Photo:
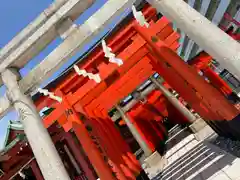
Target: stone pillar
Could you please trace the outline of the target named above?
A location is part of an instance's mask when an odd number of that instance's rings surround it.
[[[31,161],[33,162],[30,163],[30,165],[34,174],[36,178],[36,180],[44,180],[44,179],[39,168],[35,159]]]
[[[159,163],[161,163],[162,159],[161,155],[156,151],[154,153],[148,145],[142,138],[142,137],[135,126],[134,125],[131,121],[129,117],[124,112],[122,108],[118,105],[115,106],[124,121],[128,127],[133,136],[143,151],[146,158],[144,160],[145,168],[150,168],[155,169],[151,172],[155,171],[153,172],[157,175],[159,173],[155,173],[160,170],[161,172],[161,169],[159,169]],[[145,173],[145,171],[141,171],[141,173],[139,177],[136,179],[140,178],[145,179],[149,179]]]
[[[209,128],[211,129],[207,124],[202,118],[198,118],[193,115],[181,102],[164,87],[158,80],[152,77],[150,79],[159,89],[174,107],[188,119],[190,123],[192,123],[189,127],[193,132],[195,135],[196,139],[201,140],[199,139],[203,139],[212,133],[212,131],[206,131],[206,133],[204,134],[198,133],[206,127],[208,130]]]
[[[14,108],[18,113],[21,121],[24,127],[24,131],[40,168],[45,180],[52,180],[56,179],[61,180],[70,180],[70,179],[66,171],[57,151],[47,130],[43,125],[42,120],[33,103],[30,97],[23,94],[19,88],[18,81],[20,77],[19,73],[13,69],[7,69],[1,74],[3,82],[6,85],[8,97],[13,104]]]
[[[188,119],[191,123],[195,121],[196,119],[196,118],[182,103],[172,94],[156,79],[154,77],[150,77],[150,79],[157,87],[163,94],[174,107]]]
[[[122,118],[128,127],[130,131],[144,152],[145,156],[148,157],[153,153],[150,147],[148,147],[147,143],[143,140],[140,134],[137,129],[133,124],[129,118],[124,112],[122,108],[118,105],[116,105],[116,108],[119,112]]]
[[[228,35],[194,9],[187,4],[187,3],[182,0],[147,0],[149,3],[170,20],[176,24],[176,26],[186,33],[188,37],[195,41],[198,45],[208,53],[215,59],[220,62],[220,64],[240,79],[240,46],[238,42],[233,39]]]

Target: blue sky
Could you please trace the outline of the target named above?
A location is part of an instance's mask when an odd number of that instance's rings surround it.
[[[0,48],[4,47],[4,45],[8,43],[13,37],[39,14],[43,10],[52,2],[49,0],[26,0],[22,1],[8,0],[9,1],[5,1],[1,2],[0,11],[1,20],[0,39]],[[9,118],[15,120],[17,117],[15,113],[10,113],[9,115],[3,118],[0,122],[0,142],[4,133],[5,134],[6,129],[8,122]],[[1,88],[0,94],[2,95],[5,89],[6,88]]]
[[[23,1],[10,0],[1,2],[0,11],[1,20],[0,37],[0,48],[4,47],[17,33],[33,20],[45,9],[53,2],[50,0],[21,0]],[[63,41],[59,38],[53,42],[42,52],[28,63],[24,68],[20,70],[23,77],[46,56],[56,47]],[[71,64],[83,53],[90,47],[109,30],[114,26],[121,17],[120,17],[115,21],[108,27],[96,37],[94,38],[92,42],[88,44],[78,53],[73,57],[57,72],[53,75],[50,79],[43,83],[45,85],[50,81],[54,79],[66,68]],[[0,121],[0,148],[1,146],[3,137],[6,131],[9,120],[17,120],[17,114],[13,111]],[[102,6],[107,0],[96,0],[95,4],[83,14],[80,16],[76,22],[78,24],[82,24],[88,17]],[[5,87],[0,87],[0,96],[5,92]]]

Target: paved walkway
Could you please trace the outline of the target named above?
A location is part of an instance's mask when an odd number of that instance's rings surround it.
[[[186,131],[183,131],[176,136],[173,136],[170,142],[170,149],[167,151],[168,165],[164,169],[163,173],[161,177],[155,177],[154,180],[216,180],[240,180],[240,159],[222,150],[217,147],[206,141],[197,141],[192,134],[187,133]],[[171,147],[171,144],[175,145]]]

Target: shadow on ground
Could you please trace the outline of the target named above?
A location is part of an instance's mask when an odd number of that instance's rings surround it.
[[[188,151],[176,160],[168,165],[164,170],[163,173],[157,176],[152,180],[186,180],[184,179],[193,180],[205,180],[209,178],[215,174],[221,169],[228,165],[231,165],[236,158],[232,156],[227,155],[226,152],[222,151],[218,148],[208,143],[200,142],[194,147]],[[179,133],[179,136],[175,136],[170,142],[169,140],[170,149],[179,142],[189,135],[189,133],[184,133]],[[192,140],[191,140],[185,144],[181,147],[179,147],[176,151],[171,153],[168,157],[168,159],[176,153],[177,153],[188,145]]]

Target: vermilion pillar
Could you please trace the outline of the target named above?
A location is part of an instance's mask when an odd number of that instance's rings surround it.
[[[132,175],[128,173],[127,174],[122,170],[121,165],[124,165],[124,162],[121,156],[121,149],[117,148],[117,146],[118,140],[114,138],[114,135],[106,122],[105,124],[104,121],[106,120],[102,119],[91,119],[91,121],[93,124],[93,128],[97,130],[97,136],[99,136],[100,141],[103,146],[105,151],[109,158],[110,163],[112,166],[112,168],[119,180],[123,180],[128,179],[124,176],[128,175],[130,179],[134,179]]]
[[[67,116],[68,120],[72,122],[72,127],[83,148],[85,152],[92,164],[100,179],[107,180],[112,180],[116,179],[113,176],[111,169],[105,161],[103,157],[92,140],[85,126],[80,119],[80,118],[77,113],[69,104],[63,93],[62,94],[59,90],[56,94],[60,95],[63,99],[62,106],[63,104],[63,110],[67,112]]]
[[[101,179],[108,179],[112,180],[116,179],[112,176],[112,172],[110,168],[104,160],[97,148],[93,143],[84,125],[80,122],[76,121],[76,119],[75,117],[72,121],[72,123],[73,129],[82,145],[86,153],[93,165],[96,171],[100,178]]]
[[[209,64],[210,64],[213,58],[208,54],[206,52],[202,51],[201,53],[188,62],[188,64],[194,67],[198,72],[201,71],[202,71],[204,76],[208,78],[213,86],[215,87],[221,92],[225,95],[227,95],[227,96],[232,93],[232,90],[226,82],[220,77],[219,76],[214,70],[210,68]]]
[[[141,172],[140,164],[137,161],[133,156],[130,151],[130,149],[127,144],[123,139],[118,131],[114,126],[114,124],[110,118],[106,117],[99,118],[95,117],[97,118],[92,118],[87,120],[92,123],[93,131],[96,131],[96,136],[98,136],[102,146],[104,147],[104,149],[110,160],[112,165],[114,165],[113,171],[114,171],[119,179],[125,179],[125,178],[134,180]]]
[[[121,166],[121,168],[125,171],[125,175],[127,172],[127,176],[134,177],[134,179],[142,173],[142,169],[139,163],[132,153],[129,146],[128,145],[124,140],[117,128],[115,127],[113,122],[112,121],[109,117],[105,117],[104,120],[106,126],[104,126],[109,128],[109,133],[112,133],[108,135],[110,135],[113,141],[112,145],[119,151],[119,155],[122,159],[124,163]]]
[[[141,135],[140,135],[138,130],[137,129],[130,120],[128,116],[127,116],[119,105],[116,105],[116,108],[120,114],[123,120],[124,120],[131,132],[134,137],[144,152],[145,156],[147,157],[151,155],[153,153],[151,149],[145,141],[143,140]]]
[[[206,76],[214,86],[215,87],[220,91],[227,96],[231,94],[232,92],[232,90],[226,82],[217,74],[209,67],[206,68],[202,70],[202,71],[205,77]]]

